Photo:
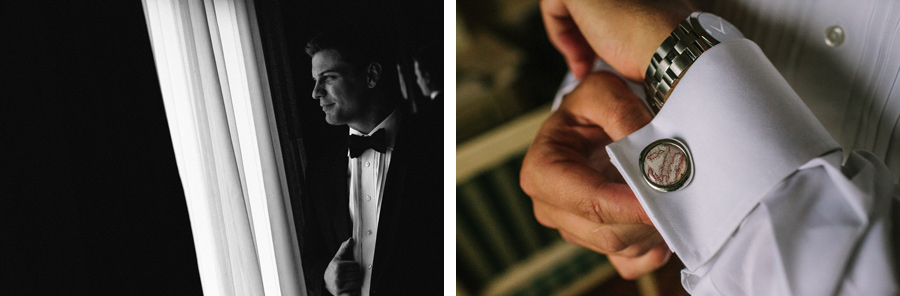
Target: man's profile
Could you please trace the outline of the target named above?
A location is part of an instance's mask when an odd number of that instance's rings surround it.
[[[442,170],[440,118],[419,116],[407,113],[404,108],[390,41],[370,28],[336,28],[322,33],[307,43],[306,50],[312,61],[311,74],[316,83],[310,94],[322,109],[325,121],[331,125],[346,127],[347,144],[323,157],[311,159],[306,181],[311,192],[303,203],[304,236],[301,240],[301,252],[308,291],[313,295],[328,294],[389,294],[440,289],[442,278]]]

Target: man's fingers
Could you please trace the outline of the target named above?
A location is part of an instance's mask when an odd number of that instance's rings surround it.
[[[353,249],[355,243],[352,237],[342,243],[338,250],[336,254],[336,258],[340,259],[349,260],[354,260]]]
[[[639,98],[635,96],[621,80],[613,74],[608,72],[597,72],[586,76],[575,90],[567,96],[567,98],[560,107],[562,111],[570,113],[575,119],[584,124],[595,124],[601,127],[612,140],[616,141],[636,131],[650,122],[652,115]]]
[[[649,122],[650,116],[640,101],[626,90],[629,97],[619,93],[623,92],[624,84],[611,74],[602,75],[590,74],[574,92],[569,95],[560,110],[551,115],[542,126],[524,159],[520,180],[522,189],[535,200],[540,200],[579,215],[597,223],[651,223],[630,189],[621,181],[621,177],[609,161],[605,148],[613,140],[606,134],[612,130],[619,137],[623,137]],[[636,120],[623,117],[610,121],[603,111],[585,109],[605,108],[610,104],[633,113],[638,112]],[[601,100],[614,102],[592,102]]]
[[[588,74],[592,67],[596,55],[569,14],[568,10],[565,5],[561,0],[545,0],[541,2],[541,9],[542,15],[548,36],[552,44],[563,54],[570,69],[578,79]]]
[[[353,261],[338,261],[336,269],[336,278],[337,282],[336,286],[339,292],[344,291],[352,291],[359,288],[361,284],[362,274],[361,268],[357,262]]]
[[[605,159],[606,165],[593,167],[587,166],[592,153],[605,153],[604,143],[584,143],[584,149],[593,149],[595,152],[588,153],[570,148],[568,143],[575,140],[562,138],[572,131],[550,130],[542,129],[525,158],[521,176],[521,185],[524,191],[536,201],[541,201],[576,214],[596,223],[651,223],[632,192],[626,184],[613,182],[610,180],[620,178],[612,165]],[[553,125],[553,115],[546,124]]]
[[[353,261],[337,261],[337,271],[340,273],[347,274],[351,274],[360,272],[361,268],[357,262]]]
[[[569,236],[568,241],[578,244],[604,254],[613,254],[631,257],[642,255],[663,241],[662,238],[653,226],[642,224],[598,224],[549,205],[536,201],[535,207],[535,215],[540,223],[546,226],[559,229],[561,233]]]
[[[654,249],[655,247],[664,242],[658,233],[644,232],[645,236],[641,239],[628,246],[623,245],[619,242],[613,242],[616,246],[609,247],[610,243],[607,243],[601,239],[593,238],[585,238],[560,228],[559,232],[563,239],[570,243],[579,245],[595,252],[611,256],[615,256],[625,258],[635,258],[643,256]],[[608,225],[619,229],[622,224],[617,225]],[[645,225],[637,225],[631,224],[630,226],[650,227]],[[595,237],[600,236],[604,235],[595,235]],[[607,232],[606,236],[610,235]]]
[[[608,257],[610,261],[623,278],[631,280],[635,279],[644,274],[654,271],[667,263],[672,254],[668,247],[665,243],[661,243],[644,254],[637,257],[630,257],[610,255]]]

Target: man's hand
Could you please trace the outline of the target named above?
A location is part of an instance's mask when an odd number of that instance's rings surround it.
[[[354,259],[353,252],[355,243],[352,236],[340,246],[335,256],[326,268],[324,275],[325,285],[327,290],[334,295],[359,295],[363,277],[360,265]]]
[[[611,163],[605,149],[606,145],[631,133],[648,124],[652,117],[640,100],[613,74],[604,72],[587,75],[574,91],[568,95],[558,110],[543,124],[525,157],[521,173],[521,187],[533,200],[535,216],[541,224],[558,230],[564,239],[607,255],[622,277],[632,279],[658,268],[667,262],[671,253],[643,210],[635,196]]]
[[[688,0],[672,0],[660,1],[638,0],[541,0],[541,10],[548,37],[557,49],[563,54],[570,69],[576,77],[581,78],[590,71],[595,57],[600,57],[628,79],[639,81],[643,79],[653,53],[678,24],[694,10]]]

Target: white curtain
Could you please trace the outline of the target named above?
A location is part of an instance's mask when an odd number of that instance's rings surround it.
[[[203,290],[206,295],[304,295],[305,291],[296,235],[294,230],[275,125],[253,2],[240,0],[142,0],[178,167],[187,202]]]

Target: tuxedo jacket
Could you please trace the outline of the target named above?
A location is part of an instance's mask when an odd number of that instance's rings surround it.
[[[443,205],[442,108],[435,108],[419,115],[404,114],[395,143],[382,197],[370,290],[371,295],[387,295],[429,292],[439,293],[442,288],[443,270]],[[349,213],[348,160],[346,140],[339,148],[323,152],[323,157],[310,156],[306,182],[308,193],[301,198],[302,220],[300,234],[301,253],[308,292],[312,295],[329,295],[324,286],[324,271],[342,243],[351,236],[352,224]],[[347,128],[343,127],[343,137],[347,136]]]

